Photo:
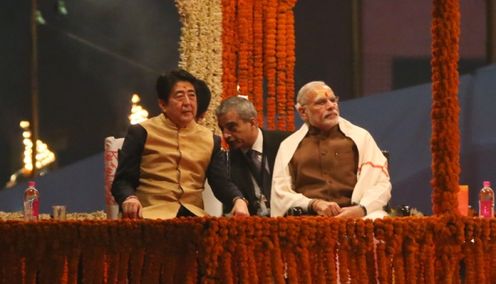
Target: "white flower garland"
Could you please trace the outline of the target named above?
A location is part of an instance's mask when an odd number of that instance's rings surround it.
[[[66,213],[66,220],[103,220],[107,219],[106,213],[103,211],[96,211],[94,212],[86,213],[82,212],[76,213]],[[12,212],[6,212],[0,211],[0,221],[15,220],[19,221],[23,221],[24,219],[22,211]],[[49,214],[45,214],[39,213],[39,220],[50,220],[53,218]]]
[[[182,25],[179,47],[179,66],[206,82],[212,93],[212,97],[207,114],[201,123],[207,127],[218,133],[217,123],[214,111],[221,101],[222,95],[222,5],[221,0],[175,0]]]

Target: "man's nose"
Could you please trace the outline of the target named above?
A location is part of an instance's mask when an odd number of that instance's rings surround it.
[[[228,140],[231,136],[231,133],[227,130],[225,130],[222,132],[223,134],[224,139]]]
[[[185,95],[184,104],[191,104],[191,97],[190,99],[187,95],[186,97]]]
[[[335,108],[337,106],[338,102],[334,99],[328,99],[326,102],[328,108]]]

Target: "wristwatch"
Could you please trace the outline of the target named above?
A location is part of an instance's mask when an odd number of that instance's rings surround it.
[[[237,196],[233,198],[232,203],[234,205],[236,201],[236,200],[240,199],[244,201],[246,203],[247,207],[249,203],[247,199],[241,196]]]

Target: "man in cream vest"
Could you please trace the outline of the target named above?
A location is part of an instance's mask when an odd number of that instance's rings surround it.
[[[123,217],[137,218],[165,219],[183,216],[205,216],[202,192],[207,177],[215,196],[225,205],[232,209],[233,215],[248,215],[247,204],[242,194],[228,178],[225,161],[220,148],[220,137],[215,135],[208,129],[196,123],[195,118],[197,110],[197,93],[195,89],[197,79],[185,70],[173,70],[157,79],[157,92],[162,113],[143,122],[129,127],[122,149],[119,153],[119,162],[112,188],[112,193],[122,209]]]

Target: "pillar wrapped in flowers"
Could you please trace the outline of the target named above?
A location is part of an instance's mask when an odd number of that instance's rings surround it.
[[[459,0],[433,0],[432,25],[432,136],[431,141],[432,163],[432,179],[431,183],[433,188],[432,197],[433,210],[434,214],[457,214],[458,201],[456,195],[459,189],[460,161],[459,163],[460,145],[459,114],[458,91],[459,76],[458,72],[460,21],[460,5]]]

